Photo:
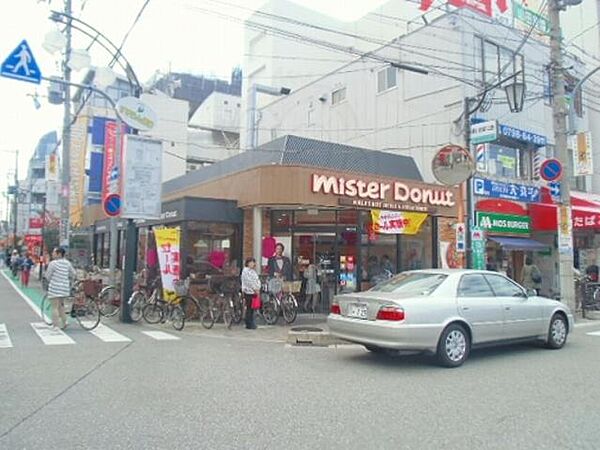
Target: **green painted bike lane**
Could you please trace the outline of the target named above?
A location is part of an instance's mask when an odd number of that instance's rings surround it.
[[[13,287],[17,289],[19,292],[25,296],[39,308],[41,307],[42,300],[44,296],[44,292],[42,291],[41,287],[23,287],[20,282],[20,277],[13,278],[11,271],[7,269],[1,270],[5,276],[13,283]],[[30,283],[38,284],[38,280],[30,280]]]

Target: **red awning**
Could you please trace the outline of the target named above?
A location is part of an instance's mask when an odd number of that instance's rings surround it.
[[[573,228],[575,230],[600,230],[600,196],[578,192],[572,192],[571,197]],[[545,203],[530,204],[529,209],[530,218],[533,231],[557,231],[557,216],[556,205],[550,203],[549,196],[544,195],[545,188],[542,189],[542,201]]]

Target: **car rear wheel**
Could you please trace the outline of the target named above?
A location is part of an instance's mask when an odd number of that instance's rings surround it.
[[[443,331],[438,344],[437,351],[437,356],[439,363],[443,366],[453,368],[462,365],[468,357],[470,352],[470,339],[464,327],[458,324],[451,324]]]
[[[546,346],[551,349],[559,349],[563,347],[567,341],[568,327],[566,320],[564,316],[560,314],[555,314],[552,318],[550,324]]]

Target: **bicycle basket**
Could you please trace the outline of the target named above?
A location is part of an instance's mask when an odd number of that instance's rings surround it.
[[[96,297],[102,289],[103,284],[101,280],[82,280],[83,291],[86,296]]]
[[[288,281],[283,283],[283,290],[287,293],[297,293],[301,291],[302,282],[300,281]]]
[[[183,296],[188,294],[189,288],[189,282],[186,280],[175,280],[173,284],[175,293],[178,296]]]

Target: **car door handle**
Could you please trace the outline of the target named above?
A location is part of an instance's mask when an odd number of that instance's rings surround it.
[[[506,310],[511,310],[511,307],[510,306],[506,306],[505,309]]]
[[[464,311],[471,309],[469,307],[465,306],[464,307],[463,305],[462,310],[466,310]]]

